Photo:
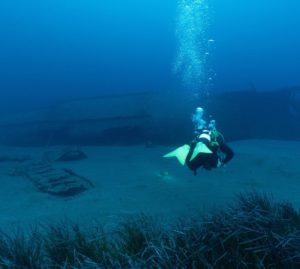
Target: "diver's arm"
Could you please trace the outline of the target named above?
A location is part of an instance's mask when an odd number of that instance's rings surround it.
[[[232,149],[224,143],[221,143],[220,146],[220,150],[225,154],[225,158],[222,160],[223,164],[225,164],[229,162],[234,156],[234,153]]]

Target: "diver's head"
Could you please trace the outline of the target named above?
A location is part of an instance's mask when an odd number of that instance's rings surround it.
[[[197,107],[195,110],[195,114],[201,115],[201,117],[204,113],[204,109],[201,107]]]
[[[197,107],[195,110],[195,112],[192,116],[192,120],[195,126],[195,132],[198,133],[199,131],[200,130],[204,128],[206,124],[206,122],[203,118],[204,110],[202,107]]]

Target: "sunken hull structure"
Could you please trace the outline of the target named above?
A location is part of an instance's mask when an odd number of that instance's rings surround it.
[[[142,144],[147,145],[184,143],[188,140],[193,138],[193,127],[190,119],[194,108],[199,105],[204,107],[207,113],[207,118],[210,114],[217,122],[218,129],[225,134],[227,140],[252,139],[273,139],[298,140],[300,136],[300,88],[289,88],[270,92],[259,92],[254,90],[227,92],[213,95],[209,97],[201,96],[197,99],[188,94],[145,92],[122,94],[117,94],[86,99],[71,100],[51,107],[19,114],[3,115],[0,119],[0,143],[4,145],[25,146],[47,146],[64,144],[91,145],[119,145]]]

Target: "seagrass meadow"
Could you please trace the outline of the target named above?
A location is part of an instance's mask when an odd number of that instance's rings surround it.
[[[171,225],[163,225],[158,219],[141,215],[134,218],[125,219],[116,226],[113,230],[107,231],[100,225],[90,229],[66,221],[56,225],[36,225],[30,232],[25,232],[20,229],[9,235],[2,233],[0,240],[0,258],[1,268],[171,268],[281,268],[299,268],[300,262],[300,213],[288,203],[275,201],[270,195],[256,192],[240,193],[234,202],[223,208],[201,217],[186,219],[179,219]]]

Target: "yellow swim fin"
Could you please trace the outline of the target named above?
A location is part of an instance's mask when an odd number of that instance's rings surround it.
[[[202,153],[211,154],[212,152],[204,143],[200,142],[198,142],[197,145],[196,145],[192,155],[190,159],[191,162],[199,153]]]
[[[190,149],[190,146],[186,144],[176,149],[171,152],[164,155],[163,157],[166,158],[172,157],[176,157],[180,164],[184,165],[185,163],[185,161]]]

